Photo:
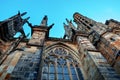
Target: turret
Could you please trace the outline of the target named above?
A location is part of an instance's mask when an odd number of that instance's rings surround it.
[[[97,22],[82,15],[78,13],[75,13],[73,16],[75,22],[78,26],[78,28],[81,27],[79,28],[83,30],[87,33],[88,37],[88,38],[97,49],[101,51],[104,56],[108,61],[111,65],[111,67],[112,65],[119,74],[120,72],[120,63],[119,65],[120,61],[120,46],[119,48],[120,44],[120,36],[116,34],[111,31],[111,28],[110,28],[106,25],[99,22]]]

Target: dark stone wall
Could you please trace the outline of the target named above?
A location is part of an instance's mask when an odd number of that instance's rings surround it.
[[[12,73],[11,76],[10,80],[20,80],[18,79],[23,80],[31,80],[29,79],[36,80],[37,79],[38,71],[39,71],[40,57],[40,50],[39,50],[34,53],[32,53],[24,52],[19,60]]]

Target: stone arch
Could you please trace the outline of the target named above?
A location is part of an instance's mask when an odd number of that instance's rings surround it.
[[[74,57],[76,60],[77,58],[78,63],[79,61],[79,56],[78,51],[75,50],[71,47],[62,42],[56,42],[58,43],[53,43],[55,44],[50,45],[44,49],[43,53],[44,55],[44,56],[48,54],[44,54],[45,53],[47,53],[51,50],[57,48],[55,47],[59,47],[64,48],[64,49],[69,51],[70,53],[71,51],[70,55]],[[72,53],[72,54],[71,55],[71,53]]]
[[[43,50],[42,63],[43,67],[42,65],[42,69],[41,72],[42,70],[41,80],[48,80],[48,78],[50,79],[57,80],[61,79],[62,80],[66,80],[68,78],[71,80],[82,80],[80,79],[84,80],[83,79],[81,71],[80,66],[79,62],[80,63],[78,55],[78,52],[73,49],[67,45],[61,42],[59,42],[54,44],[53,44],[47,47]],[[46,69],[50,69],[48,71],[48,73],[44,73],[43,69],[44,71],[46,67],[46,66],[43,65],[47,65],[45,64],[49,65],[47,66],[48,68]],[[51,70],[52,69],[55,73],[52,73]],[[54,66],[54,67],[50,65],[53,64]]]

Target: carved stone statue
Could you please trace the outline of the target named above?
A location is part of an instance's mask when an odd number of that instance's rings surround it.
[[[67,36],[68,39],[71,39],[72,35],[72,30],[69,26],[64,23],[63,23],[65,31],[64,38],[64,40]]]

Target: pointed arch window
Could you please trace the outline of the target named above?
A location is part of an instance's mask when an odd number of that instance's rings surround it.
[[[81,78],[82,75],[80,70],[78,66],[75,65],[78,64],[74,59],[70,53],[70,51],[68,51],[65,49],[61,47],[59,48],[60,47],[50,50],[48,53],[45,54],[49,54],[45,57],[45,59],[43,63],[44,64],[42,69],[43,73],[42,71],[42,76],[41,80],[81,80],[81,79],[83,80],[83,78]]]

